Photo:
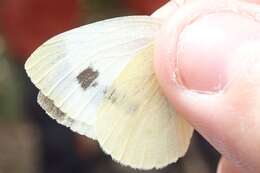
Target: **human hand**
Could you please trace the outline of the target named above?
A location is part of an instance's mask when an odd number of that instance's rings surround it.
[[[260,172],[260,70],[260,7],[255,3],[260,3],[259,0],[244,1],[234,0],[186,0],[185,2],[176,0],[177,1],[171,1],[153,14],[153,16],[165,19],[165,23],[157,38],[154,63],[157,77],[168,99],[179,113],[195,127],[197,131],[209,141],[223,156],[218,167],[218,173],[255,173]],[[235,8],[224,11],[225,6],[232,6]],[[194,16],[200,16],[193,19]],[[212,11],[209,13],[210,7]]]

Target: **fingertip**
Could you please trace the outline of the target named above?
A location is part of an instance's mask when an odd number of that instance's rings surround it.
[[[155,55],[154,62],[155,72],[162,89],[169,101],[177,111],[188,121],[220,152],[224,155],[232,157],[236,160],[242,161],[257,167],[254,161],[260,158],[254,154],[257,148],[255,143],[256,139],[260,141],[260,135],[253,136],[259,127],[255,124],[260,121],[260,119],[255,116],[259,114],[259,85],[260,81],[259,74],[260,65],[259,56],[259,44],[260,22],[251,18],[256,11],[260,11],[260,8],[255,5],[234,1],[234,4],[221,4],[223,1],[210,1],[210,3],[200,1],[201,4],[194,3],[190,6],[181,7],[174,15],[170,17],[158,35],[155,45]],[[235,75],[233,68],[236,70],[244,69],[244,76],[238,79],[232,80]],[[219,8],[225,8],[226,13],[214,13],[214,15],[203,14],[203,12],[213,10],[214,12]],[[250,58],[250,64],[244,63],[246,58]],[[187,32],[183,33],[187,25],[192,27],[188,28]],[[242,64],[238,62],[239,57],[244,60]],[[241,47],[245,47],[243,51],[243,56],[241,53]],[[221,81],[218,77],[220,77],[225,80]],[[234,7],[239,10],[233,11]],[[246,17],[245,13],[251,15]],[[233,85],[229,85],[231,80]],[[206,16],[203,20],[202,17]]]

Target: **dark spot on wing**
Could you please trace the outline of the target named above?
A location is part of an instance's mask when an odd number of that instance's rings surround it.
[[[81,72],[77,77],[77,79],[79,83],[84,90],[86,89],[91,85],[93,87],[94,87],[98,84],[96,83],[97,82],[93,83],[96,78],[97,78],[99,74],[98,71],[93,70],[91,67],[88,67],[88,68]]]
[[[38,95],[38,102],[44,110],[50,114],[54,117],[60,120],[63,120],[65,117],[65,113],[61,111],[58,107],[56,107],[53,101],[47,97],[45,96],[40,92]]]
[[[38,102],[43,109],[52,117],[58,120],[59,121],[66,121],[66,126],[72,126],[72,124],[76,121],[71,118],[66,116],[67,115],[54,104],[53,100],[50,99],[44,95],[40,92],[38,95]]]
[[[107,98],[113,103],[115,103],[117,101],[116,90],[114,89],[109,93]]]
[[[109,101],[110,103],[115,104],[118,108],[122,108],[125,112],[127,115],[131,115],[135,113],[140,110],[140,105],[132,100],[131,99],[126,97],[128,96],[121,92],[117,89],[113,87],[108,90],[106,89],[103,91],[105,95],[105,99]]]
[[[110,102],[115,103],[117,100],[116,89],[113,89],[109,91],[105,90],[104,93],[106,96],[105,97],[106,99],[112,101]]]
[[[108,99],[112,99],[112,98],[115,94],[116,90],[114,89],[111,91],[110,91],[107,97]]]

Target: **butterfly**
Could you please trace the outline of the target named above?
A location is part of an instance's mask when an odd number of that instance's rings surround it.
[[[125,16],[101,21],[83,26],[60,34],[50,39],[33,52],[25,64],[26,71],[31,80],[39,90],[38,99],[39,105],[45,110],[47,114],[61,124],[80,134],[98,141],[105,153],[111,155],[112,159],[124,165],[139,169],[158,169],[176,161],[185,154],[188,148],[193,131],[192,127],[176,113],[163,94],[157,81],[153,68],[153,57],[155,36],[162,24],[161,20],[148,16]]]

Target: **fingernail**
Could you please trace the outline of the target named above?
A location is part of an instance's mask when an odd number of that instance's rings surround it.
[[[217,92],[222,90],[230,80],[229,73],[229,67],[235,57],[232,57],[232,53],[245,42],[253,39],[256,34],[260,32],[260,24],[251,18],[237,14],[231,13],[216,13],[214,14],[206,15],[197,19],[191,24],[185,27],[185,28],[179,37],[176,54],[174,58],[176,69],[177,82],[187,88],[193,90],[204,92]]]

